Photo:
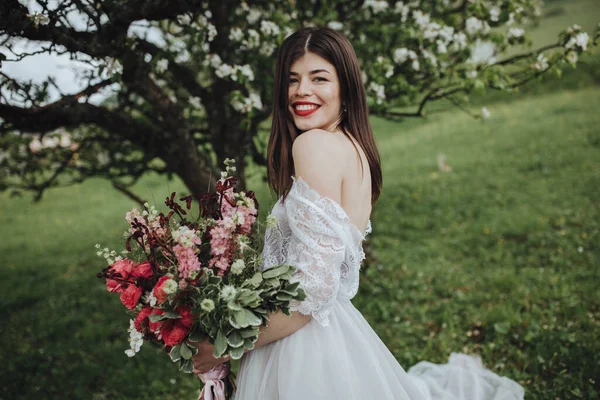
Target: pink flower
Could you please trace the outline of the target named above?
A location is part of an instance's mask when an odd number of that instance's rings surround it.
[[[144,278],[148,279],[152,277],[153,275],[153,270],[150,263],[147,261],[144,262],[139,264],[135,266],[135,267],[131,273],[132,276]]]
[[[189,332],[194,321],[194,319],[190,309],[183,306],[179,306],[174,310],[181,315],[181,318],[167,320],[161,327],[160,331],[163,340],[166,345],[173,346],[181,343]]]
[[[121,302],[129,309],[131,310],[135,308],[142,294],[142,288],[139,287],[133,284],[129,284],[126,289],[122,291],[120,298]]]
[[[162,276],[156,284],[153,290],[153,294],[157,300],[157,304],[161,304],[167,300],[169,295],[173,293],[173,285],[177,285],[174,280],[172,280],[170,276]]]
[[[140,332],[144,332],[147,330],[149,321],[148,317],[153,309],[149,306],[145,306],[138,314],[134,322],[136,329]]]
[[[106,281],[107,290],[110,292],[115,292],[119,293],[123,292],[123,284],[130,282],[129,278],[132,272],[136,265],[134,262],[128,259],[127,259],[117,261],[113,264],[108,272],[109,276],[113,276],[119,279],[113,279],[107,278]]]
[[[192,277],[193,273],[200,270],[201,266],[195,251],[191,248],[182,246],[178,244],[179,245],[174,246],[173,249],[176,255],[178,262],[178,269],[180,276],[184,279]]]

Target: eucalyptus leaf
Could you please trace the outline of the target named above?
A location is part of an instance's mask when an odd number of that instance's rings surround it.
[[[222,356],[225,352],[227,348],[227,338],[221,330],[219,329],[214,342],[214,350],[213,354],[215,358],[218,358]]]

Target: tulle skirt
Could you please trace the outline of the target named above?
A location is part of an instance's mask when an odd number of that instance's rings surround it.
[[[430,400],[509,400],[524,399],[524,390],[519,384],[505,377],[500,376],[484,368],[479,358],[462,354],[452,354],[447,364],[435,364],[424,361],[417,364],[406,372],[360,313],[349,300],[338,300],[330,315],[330,326],[323,327],[313,320],[291,335],[245,354],[242,360],[237,382],[238,388],[233,400],[289,400],[326,399],[363,400],[367,399],[388,400]]]

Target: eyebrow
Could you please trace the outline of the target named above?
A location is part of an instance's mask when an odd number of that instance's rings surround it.
[[[327,70],[325,69],[315,69],[317,70],[310,71],[309,74],[315,74],[323,72],[327,73],[331,73]],[[296,75],[294,76],[300,75],[296,72],[291,71],[290,74],[291,75]]]

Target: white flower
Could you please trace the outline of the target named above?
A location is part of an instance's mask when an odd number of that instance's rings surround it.
[[[476,78],[478,75],[478,74],[477,70],[471,70],[466,73],[467,78],[472,79]]]
[[[542,54],[544,53],[540,53],[537,58],[535,63],[531,65],[531,68],[537,71],[542,71],[547,70],[549,66],[547,58]]]
[[[582,27],[580,25],[576,24],[575,24],[568,28],[567,29],[567,33],[569,34],[573,34],[573,33],[581,31]]]
[[[166,59],[160,59],[156,64],[156,70],[158,73],[162,73],[166,71],[168,67],[169,63],[170,62]]]
[[[190,105],[197,109],[203,108],[199,97],[191,96],[188,100]]]
[[[378,104],[382,104],[383,100],[385,100],[385,87],[374,82],[370,82],[368,89],[376,94],[376,103]]]
[[[120,61],[114,58],[107,57],[105,60],[106,67],[106,72],[110,75],[121,73],[123,69],[121,64]]]
[[[230,29],[229,40],[233,41],[234,42],[239,42],[243,39],[244,35],[242,30],[238,27],[234,27]]]
[[[578,252],[581,253],[582,253],[584,249],[583,248],[582,246],[579,246],[577,249]]]
[[[152,291],[148,292],[147,291],[145,298],[145,302],[151,306],[152,307],[154,307],[156,304],[158,300],[154,295]]]
[[[68,133],[62,133],[60,137],[60,141],[59,143],[60,147],[66,148],[71,146],[71,143],[72,145],[71,139]]]
[[[225,78],[234,74],[235,72],[235,68],[227,64],[222,64],[216,69],[215,74],[220,78]],[[237,78],[232,77],[233,80],[236,80]]]
[[[481,31],[483,28],[483,22],[477,18],[473,16],[474,17],[469,17],[466,21],[465,25],[465,29],[469,35],[474,35]]]
[[[231,266],[231,273],[235,275],[238,275],[242,273],[245,268],[245,264],[243,260],[242,259],[238,259],[234,261]]]
[[[220,294],[222,299],[226,302],[228,302],[234,299],[237,293],[237,291],[235,287],[231,285],[224,285],[222,289]]]
[[[376,14],[380,12],[384,11],[388,8],[388,4],[387,1],[381,0],[380,1],[376,0],[367,0],[363,3],[363,7],[366,8],[370,7],[373,11]]]
[[[572,52],[568,52],[566,56],[567,61],[573,65],[575,65],[576,64],[578,60],[578,56],[576,52],[570,51]]]
[[[207,38],[208,42],[212,42],[216,36],[217,35],[217,31],[215,26],[210,23],[209,22],[207,26],[208,32],[208,36]]]
[[[394,72],[394,67],[392,65],[388,65],[386,69],[385,76],[387,78],[389,78],[393,76]]]
[[[133,357],[140,349],[143,344],[143,334],[136,329],[134,320],[130,320],[130,325],[128,331],[130,335],[129,342],[131,348],[125,351],[128,357]]]
[[[201,309],[205,311],[206,312],[210,312],[214,310],[215,309],[215,305],[212,299],[203,299],[200,304]]]
[[[457,51],[462,50],[467,47],[467,36],[462,32],[458,32],[453,35],[452,51]]]
[[[447,52],[447,48],[446,44],[442,41],[441,40],[437,40],[436,42],[438,54],[446,54]]]
[[[400,14],[402,15],[401,20],[402,23],[405,23],[407,21],[408,15],[410,11],[410,7],[407,5],[403,4],[403,2],[396,2],[394,11],[396,14]]]
[[[435,67],[438,65],[437,60],[434,54],[431,52],[427,50],[422,50],[423,57],[433,66]]]
[[[49,18],[45,15],[39,12],[35,12],[31,14],[27,14],[27,17],[36,25],[45,25],[49,23]]]
[[[587,46],[589,39],[587,32],[581,32],[576,35],[577,36],[572,36],[569,40],[565,45],[566,50],[567,49],[571,49],[575,47],[575,46],[579,47],[582,51],[586,51],[587,50]]]
[[[260,26],[261,24],[260,29],[263,34],[267,36],[276,36],[280,34],[281,32],[280,28],[278,25],[271,21],[266,20],[262,20]]]
[[[493,42],[489,41],[483,41],[477,38],[477,41],[472,45],[471,50],[471,55],[467,62],[475,64],[491,64],[495,63],[496,59],[494,55],[495,54],[496,46]]]
[[[219,68],[220,65],[221,67],[222,61],[219,55],[215,54],[209,54],[211,55],[207,55],[205,61],[205,65],[209,63],[211,67],[215,69]]]
[[[420,67],[420,65],[419,61],[415,59],[415,60],[412,61],[411,66],[415,71],[419,71]]]
[[[518,28],[510,28],[508,32],[508,37],[511,38],[518,38],[523,36],[525,32],[524,29]]]
[[[501,12],[500,8],[498,7],[492,7],[494,8],[490,9],[490,20],[494,22],[498,22],[499,20],[499,16]]]
[[[248,39],[242,41],[242,45],[241,47],[245,49],[252,49],[258,47],[260,44],[260,35],[257,31],[253,29],[249,29],[247,32],[248,36]]]
[[[254,8],[250,8],[247,15],[247,20],[249,24],[253,24],[257,22],[260,18],[261,17],[261,13],[260,10]]]
[[[329,28],[336,30],[341,30],[343,29],[343,25],[341,22],[335,21],[331,21],[327,24]]]
[[[490,117],[491,115],[490,111],[486,108],[488,107],[483,107],[481,110],[481,114],[482,118],[486,119]]]
[[[254,74],[252,69],[249,64],[246,64],[242,66],[236,66],[236,70],[241,72],[242,74],[243,75],[247,77],[249,81],[253,81],[254,79]]]
[[[185,247],[190,247],[194,246],[194,241],[196,237],[196,231],[187,227],[186,225],[182,225],[176,230],[172,231],[172,236],[175,241],[181,245]]]
[[[259,50],[259,53],[264,56],[271,56],[277,47],[275,43],[269,42],[263,42]]]
[[[29,148],[32,153],[36,153],[37,152],[43,148],[42,144],[38,138],[33,138],[29,143]]]

